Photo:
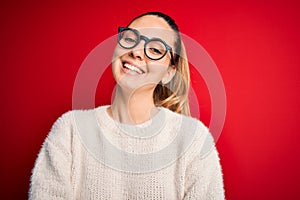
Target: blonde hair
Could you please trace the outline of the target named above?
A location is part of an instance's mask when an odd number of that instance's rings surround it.
[[[130,22],[128,26],[134,21],[139,18],[148,15],[153,15],[164,19],[169,25],[175,33],[176,37],[175,45],[174,60],[176,69],[176,73],[170,82],[164,85],[161,83],[157,85],[154,91],[153,96],[154,101],[155,105],[165,107],[175,112],[190,116],[189,100],[188,98],[190,83],[190,75],[189,66],[188,62],[185,48],[180,35],[178,27],[174,20],[169,16],[163,13],[159,12],[147,12],[136,17]]]
[[[162,106],[171,110],[175,112],[190,116],[189,100],[188,98],[190,83],[190,77],[189,64],[187,58],[186,51],[183,43],[181,40],[181,46],[180,55],[175,55],[179,57],[175,62],[176,72],[174,76],[170,82],[164,85],[160,83],[156,87],[153,94],[154,103],[158,106]]]

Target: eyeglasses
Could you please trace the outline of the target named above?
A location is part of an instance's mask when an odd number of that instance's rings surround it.
[[[149,39],[148,37],[141,35],[140,34],[138,30],[126,27],[119,27],[118,30],[118,42],[120,46],[126,49],[131,49],[135,47],[139,44],[141,40],[145,40],[144,48],[144,52],[146,56],[150,59],[155,60],[159,60],[163,58],[167,53],[169,51],[171,55],[171,64],[174,65],[173,55],[172,50],[172,48],[159,38],[153,38]]]

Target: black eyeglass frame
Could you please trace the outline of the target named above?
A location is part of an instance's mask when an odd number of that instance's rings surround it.
[[[141,40],[143,40],[145,41],[144,48],[144,53],[149,59],[154,60],[159,60],[163,58],[167,53],[169,50],[171,57],[171,64],[174,65],[175,65],[173,54],[173,52],[172,47],[171,47],[167,44],[162,39],[158,38],[153,38],[149,39],[149,38],[143,35],[142,36],[138,30],[127,27],[119,27],[118,30],[118,44],[122,47],[126,49],[131,49],[135,47],[139,44]],[[146,45],[152,41],[158,41],[162,43],[166,48],[166,50],[162,56],[158,58],[152,58],[147,55],[146,50]],[[120,42],[121,38],[121,32],[126,31],[124,30],[129,30],[133,32],[137,35],[137,40],[136,44],[131,47],[127,47],[123,46]]]

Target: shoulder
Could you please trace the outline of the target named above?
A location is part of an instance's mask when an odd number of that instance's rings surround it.
[[[182,126],[185,126],[191,128],[196,129],[197,134],[205,134],[209,133],[209,130],[207,126],[202,122],[198,119],[191,116],[187,116],[179,113],[174,112],[166,108],[162,108],[165,112],[168,117],[169,120],[173,120],[177,122],[180,122]]]
[[[100,108],[101,110],[101,106],[97,108],[77,110],[71,110],[64,113],[59,117],[57,119],[52,126],[50,131],[47,137],[48,140],[53,140],[59,138],[61,139],[62,137],[67,139],[68,138],[72,137],[77,130],[78,124],[80,124],[87,123],[92,116],[93,118],[95,110]]]
[[[189,152],[191,153],[190,156],[195,157],[193,156],[198,156],[201,158],[203,158],[210,154],[215,148],[215,144],[214,139],[208,127],[202,122],[198,119],[190,116],[186,116],[178,113],[176,113],[165,108],[164,109],[172,123],[176,123],[176,126],[180,127],[180,132],[184,135],[184,139],[186,142],[186,140],[190,141],[191,146],[190,144]]]
[[[64,113],[55,121],[54,126],[54,127],[58,126],[71,125],[75,122],[76,124],[76,118],[79,118],[83,119],[85,117],[94,116],[94,115],[96,111],[97,110],[101,112],[106,111],[104,110],[108,107],[106,106],[100,106],[96,108],[87,109],[83,109],[71,110]]]

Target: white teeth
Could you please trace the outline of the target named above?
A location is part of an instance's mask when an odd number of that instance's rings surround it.
[[[143,72],[142,70],[138,68],[127,63],[126,63],[123,65],[127,68],[140,74],[144,73]]]

